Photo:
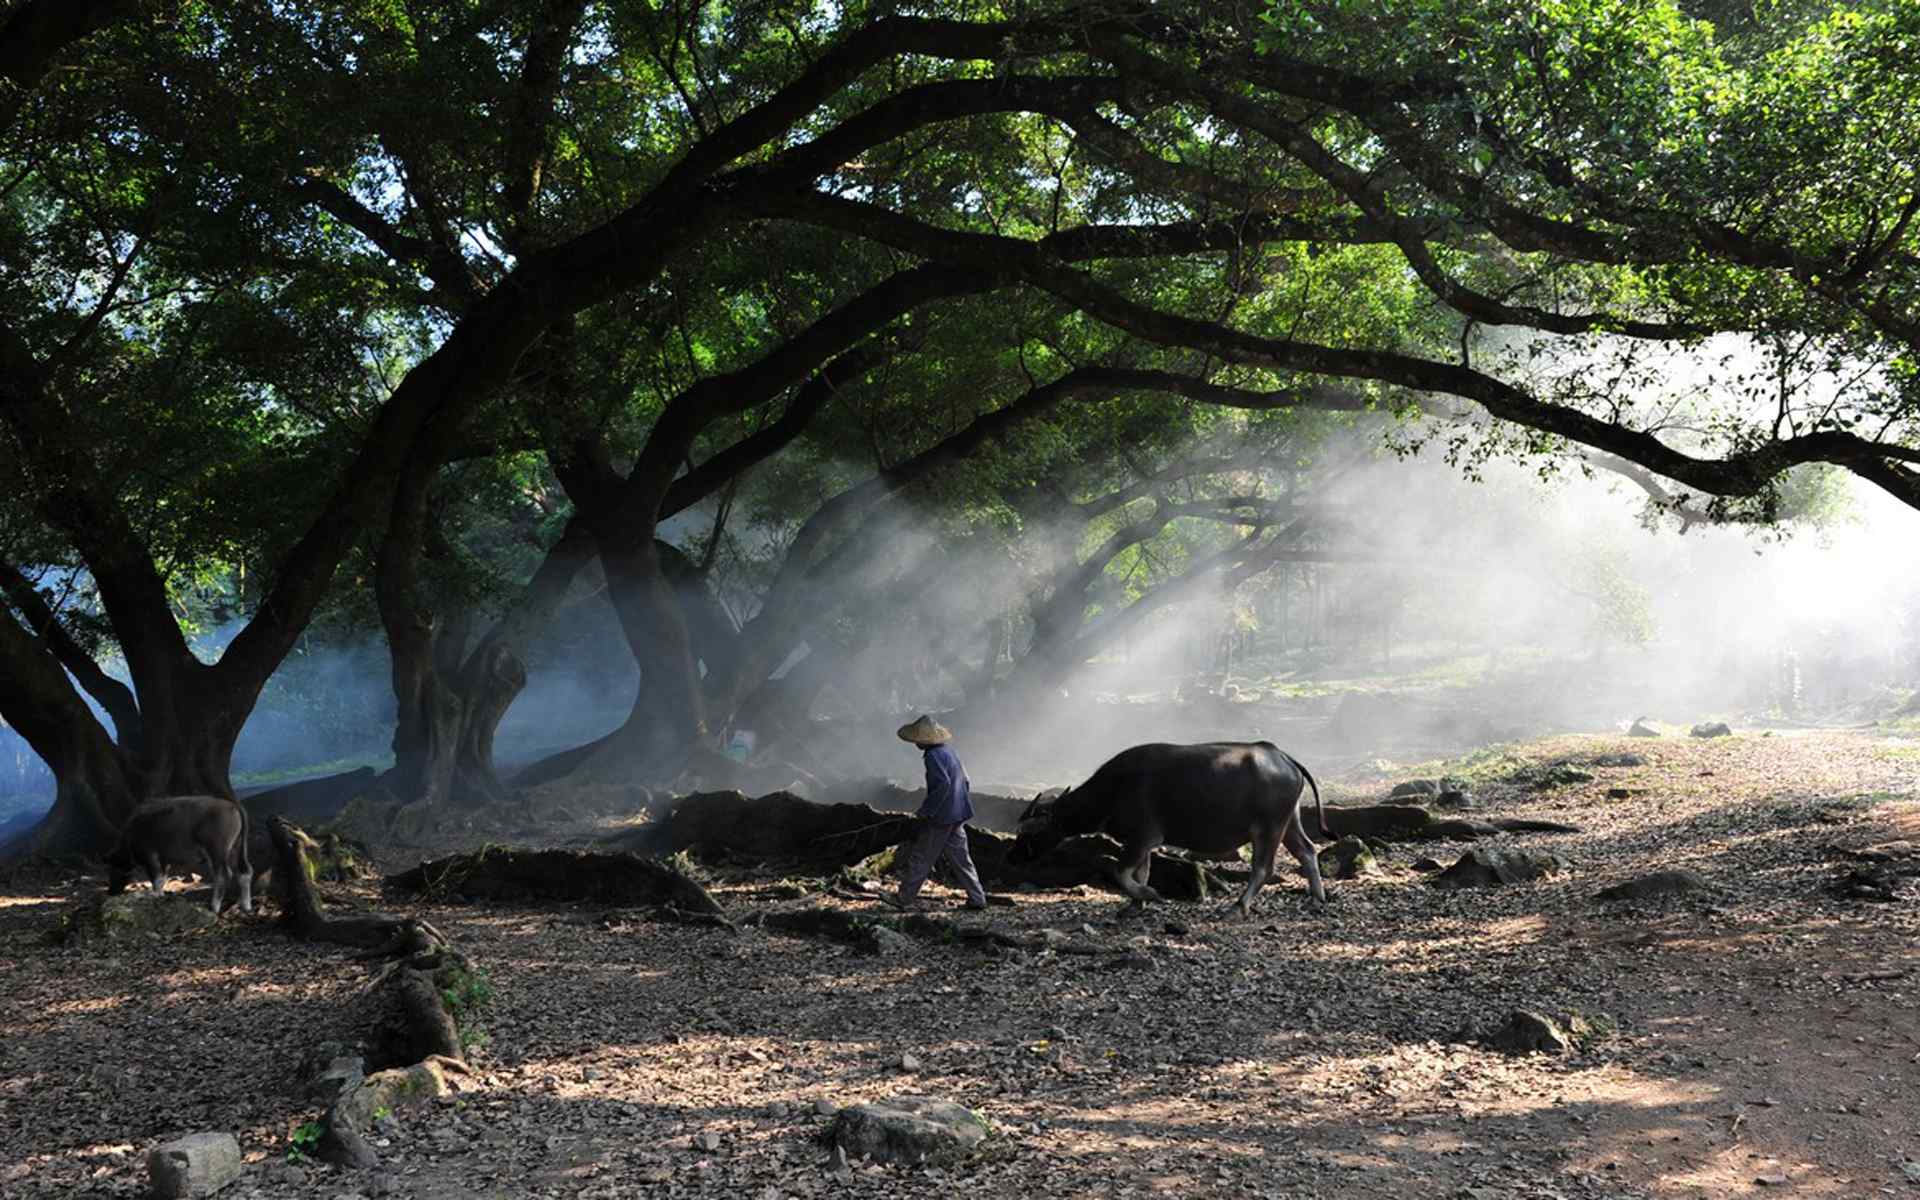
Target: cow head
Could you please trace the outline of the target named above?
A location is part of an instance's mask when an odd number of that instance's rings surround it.
[[[1060,844],[1067,836],[1055,819],[1056,805],[1072,791],[1067,789],[1053,795],[1042,792],[1031,802],[1023,813],[1017,825],[1015,845],[1009,853],[1008,861],[1014,863],[1030,862],[1042,857]]]

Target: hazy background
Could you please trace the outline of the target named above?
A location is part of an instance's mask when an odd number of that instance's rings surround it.
[[[1408,760],[1557,731],[1620,731],[1639,716],[1677,728],[1712,719],[1749,727],[1864,723],[1898,712],[1920,680],[1920,515],[1864,486],[1853,486],[1844,518],[1824,528],[1765,534],[1737,529],[1644,527],[1641,493],[1616,477],[1540,479],[1525,468],[1494,464],[1477,483],[1441,461],[1383,456],[1340,473],[1313,500],[1341,518],[1334,563],[1283,564],[1235,589],[1159,613],[1112,653],[1036,696],[965,697],[958,678],[914,663],[911,643],[884,636],[846,665],[819,697],[805,743],[767,749],[816,773],[914,779],[919,763],[891,731],[920,710],[946,713],[976,781],[1029,788],[1074,782],[1111,753],[1138,741],[1268,737],[1329,772],[1384,756]],[[372,638],[348,645],[306,644],[276,676],[239,741],[236,785],[259,786],[284,775],[387,762],[393,708],[383,644]],[[638,679],[606,603],[576,604],[532,652],[529,685],[500,730],[502,760],[525,761],[608,732],[626,716]],[[881,598],[857,619],[922,631],[931,623],[979,619],[991,601],[1021,594],[1012,558],[984,554],[971,564],[969,581],[908,623]],[[0,727],[0,793],[14,810],[51,801],[52,778],[14,732]],[[894,542],[907,557],[938,540],[916,531],[910,505]]]

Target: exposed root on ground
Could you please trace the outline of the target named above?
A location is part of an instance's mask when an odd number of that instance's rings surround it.
[[[411,1066],[380,1072],[343,1089],[327,1110],[317,1153],[324,1160],[355,1168],[372,1168],[380,1158],[365,1133],[373,1118],[405,1101],[444,1092],[446,1074],[466,1072],[459,1005],[467,1001],[477,975],[471,962],[434,926],[422,920],[373,915],[337,919],[324,914],[312,883],[315,869],[306,852],[312,840],[281,817],[268,822],[276,857],[276,886],[286,923],[300,939],[361,948],[358,959],[392,959],[369,983],[363,993],[390,992],[401,1023],[394,1036]]]

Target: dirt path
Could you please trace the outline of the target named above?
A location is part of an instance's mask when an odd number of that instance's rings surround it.
[[[1840,868],[1823,850],[1920,837],[1920,757],[1914,743],[1827,733],[1693,742],[1562,738],[1467,762],[1491,811],[1575,822],[1583,834],[1516,840],[1566,855],[1573,869],[1543,882],[1491,892],[1437,893],[1410,864],[1423,853],[1448,861],[1462,846],[1404,847],[1384,878],[1339,884],[1330,910],[1312,911],[1296,878],[1268,891],[1251,923],[1177,904],[1128,921],[1106,894],[1031,896],[986,918],[1016,930],[1063,929],[1134,953],[1097,959],[926,945],[894,958],[768,933],[567,923],[561,909],[426,909],[489,971],[494,987],[481,1093],[389,1124],[390,1176],[372,1178],[280,1165],[290,1128],[310,1114],[291,1094],[286,1045],[352,1026],[363,967],[289,947],[264,926],[228,929],[92,964],[31,942],[57,899],[14,898],[0,914],[0,1190],[19,1195],[134,1195],[145,1182],[133,1151],[192,1128],[233,1128],[256,1163],[231,1196],[604,1196],[1119,1196],[1520,1197],[1920,1196],[1900,1161],[1920,1157],[1920,900],[1871,905],[1831,898],[1823,886]],[[903,1092],[947,1096],[986,1113],[998,1135],[981,1161],[950,1173],[857,1165],[845,1180],[824,1171],[817,1108]],[[1517,1008],[1592,1016],[1604,1034],[1570,1058],[1507,1058],[1470,1040]],[[1721,893],[1641,905],[1599,905],[1592,893],[1640,872],[1681,865],[1701,872]],[[121,1061],[168,1085],[104,1105],[80,1062]],[[1525,766],[1572,759],[1596,778],[1539,794],[1499,781]],[[246,1077],[168,1065],[212,1037]],[[736,911],[814,901],[766,901],[744,886],[719,891]],[[1340,780],[1338,795],[1374,795],[1385,776]],[[1592,767],[1596,754],[1644,754],[1641,767]]]

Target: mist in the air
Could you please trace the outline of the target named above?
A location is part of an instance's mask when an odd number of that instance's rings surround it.
[[[1010,686],[1030,637],[1031,563],[992,538],[959,538],[908,498],[885,508],[857,563],[833,581],[853,591],[806,647],[824,676],[800,730],[755,742],[760,760],[817,779],[884,776],[912,784],[918,760],[891,732],[921,710],[945,714],[976,780],[1021,790],[1074,782],[1115,751],[1137,742],[1267,738],[1330,770],[1373,760],[1412,761],[1555,732],[1620,732],[1638,718],[1679,736],[1697,721],[1724,720],[1739,728],[1864,724],[1896,713],[1920,683],[1920,515],[1858,483],[1822,524],[1771,532],[1644,521],[1644,495],[1621,477],[1564,470],[1546,481],[1524,466],[1491,464],[1476,481],[1432,454],[1403,459],[1382,452],[1325,475],[1310,496],[1325,531],[1307,549],[1230,589],[1205,588],[1149,617],[1086,664],[1036,686]],[[384,648],[376,638],[329,646],[312,639],[277,674],[239,740],[234,765],[243,790],[294,775],[390,761],[393,702]],[[497,743],[506,768],[603,735],[627,717],[639,678],[604,597],[569,606],[529,652],[529,684],[507,716]],[[52,777],[13,731],[0,728],[0,795],[51,799]],[[750,573],[737,572],[725,605],[740,620],[754,615]],[[987,653],[996,652],[997,683],[984,684]],[[1005,622],[1004,641],[995,644],[990,618]]]

